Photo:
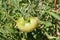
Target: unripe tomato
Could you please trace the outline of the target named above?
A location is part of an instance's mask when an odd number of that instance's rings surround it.
[[[37,17],[33,17],[29,18],[29,22],[26,22],[26,19],[25,21],[23,17],[19,19],[18,18],[17,24],[16,24],[18,29],[24,32],[31,32],[32,31],[37,27],[39,20]]]

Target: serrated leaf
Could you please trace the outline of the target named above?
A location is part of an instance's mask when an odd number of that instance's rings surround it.
[[[60,20],[60,16],[55,13],[51,12],[47,12],[56,19]]]
[[[11,27],[6,25],[5,27],[5,31],[6,30],[9,32],[14,33],[14,31]]]
[[[52,26],[52,23],[51,23],[47,21],[41,21],[41,23],[47,26]]]

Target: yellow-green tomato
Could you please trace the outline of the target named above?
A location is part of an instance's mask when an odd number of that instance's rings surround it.
[[[18,18],[17,24],[16,24],[18,29],[24,32],[30,32],[34,30],[37,26],[39,21],[37,17],[32,17],[28,20],[30,20],[30,22],[26,22],[26,19],[25,21],[23,17],[19,19]]]

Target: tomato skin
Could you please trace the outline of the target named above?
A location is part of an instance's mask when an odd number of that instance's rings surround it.
[[[23,18],[18,19],[17,24],[15,25],[19,26],[17,28],[23,32],[31,32],[32,31],[37,27],[39,20],[37,17],[31,17],[30,20],[30,22],[26,22]]]

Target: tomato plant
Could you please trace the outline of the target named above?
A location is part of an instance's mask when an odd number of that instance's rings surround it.
[[[59,33],[60,29],[60,0],[0,0],[0,40],[59,40],[60,38],[60,31]]]

